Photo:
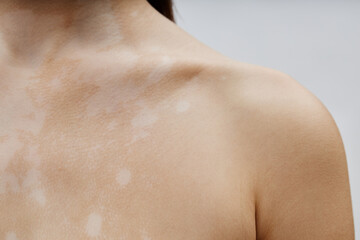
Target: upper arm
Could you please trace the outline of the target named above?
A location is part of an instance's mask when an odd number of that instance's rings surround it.
[[[262,240],[340,240],[354,240],[354,230],[350,190],[346,158],[343,143],[339,132],[334,120],[324,105],[313,95],[294,80],[286,75],[274,74],[281,79],[271,79],[257,82],[256,78],[249,86],[243,85],[246,97],[242,98],[241,104],[245,105],[247,116],[241,116],[241,121],[246,120],[247,141],[253,142],[248,146],[252,146],[255,181],[255,198],[257,239]]]

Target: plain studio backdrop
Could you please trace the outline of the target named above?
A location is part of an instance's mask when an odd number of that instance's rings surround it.
[[[286,73],[295,79],[314,94],[324,103],[337,123],[343,139],[347,156],[355,224],[356,236],[360,237],[360,133],[360,85],[359,81],[360,57],[360,0],[340,0],[294,1],[276,0],[272,1],[256,0],[175,0],[177,12],[176,17],[179,26],[207,45],[225,55],[242,62],[246,62],[276,69]]]

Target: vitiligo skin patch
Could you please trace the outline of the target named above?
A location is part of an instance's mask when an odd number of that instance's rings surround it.
[[[6,235],[5,240],[18,240],[17,236],[16,238],[16,233],[12,232],[8,232]]]
[[[102,226],[102,218],[99,214],[95,213],[91,213],[88,218],[88,219],[86,227],[86,232],[88,236],[94,238],[94,237],[98,237],[100,235]]]
[[[130,5],[126,10],[120,1],[80,1],[60,2],[40,1],[45,5],[34,8],[25,1],[22,6],[8,4],[5,12],[0,2],[0,27],[8,25],[1,34],[0,49],[9,44],[14,47],[2,52],[8,56],[1,66],[0,77],[0,239],[10,240],[117,239],[140,239],[145,240],[168,239],[235,239],[230,235],[224,238],[224,234],[240,229],[248,223],[239,220],[239,216],[250,215],[246,201],[241,201],[246,188],[241,192],[239,168],[234,168],[234,163],[239,159],[229,153],[234,152],[229,145],[232,139],[224,126],[226,113],[221,107],[210,88],[204,86],[214,79],[214,73],[207,74],[203,63],[193,54],[191,59],[183,57],[188,45],[172,46],[172,41],[166,42],[151,41],[143,33],[152,36],[159,26],[169,24],[157,18],[152,9],[135,1],[127,1]],[[140,16],[148,16],[157,21],[156,28],[143,29],[149,22],[141,20]],[[160,39],[169,39],[159,31],[157,35]],[[143,21],[130,26],[134,20]],[[24,26],[15,25],[16,21]]]
[[[190,103],[188,101],[184,100],[181,100],[177,102],[176,109],[177,112],[180,113],[186,112],[190,107]]]
[[[119,185],[123,187],[124,186],[125,186],[130,182],[131,178],[131,173],[128,169],[124,168],[122,169],[118,172],[116,176],[116,180],[119,184]]]

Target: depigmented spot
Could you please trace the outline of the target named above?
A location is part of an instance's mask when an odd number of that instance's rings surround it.
[[[135,135],[133,137],[131,141],[132,142],[130,142],[127,144],[125,145],[128,146],[136,142],[149,136],[149,133],[146,131],[142,130],[140,131]]]
[[[18,240],[18,239],[15,232],[8,232],[6,235],[6,236],[5,240]]]
[[[4,177],[1,173],[0,175],[0,194],[4,194],[6,190],[6,185],[5,184]]]
[[[114,120],[110,122],[107,126],[107,130],[111,131],[115,129],[118,124],[116,120]]]
[[[41,162],[40,156],[38,152],[38,145],[30,145],[29,147],[27,156],[25,157],[29,162],[33,163],[36,167],[40,165],[40,160]]]
[[[22,144],[21,143],[16,136],[10,136],[9,138],[0,144],[0,172],[5,171],[5,170],[17,151],[21,148]],[[11,133],[9,130],[9,134]]]
[[[86,232],[89,237],[95,237],[99,236],[101,231],[102,225],[102,218],[99,214],[95,213],[91,213],[88,218],[87,224],[86,227]]]
[[[148,232],[144,229],[141,231],[142,239],[143,240],[150,240],[152,239],[148,236]]]
[[[17,152],[24,146],[23,139],[19,136],[19,132],[26,133],[30,137],[38,136],[44,124],[46,113],[42,110],[35,107],[26,89],[28,83],[25,81],[19,83],[16,93],[10,92],[5,95],[0,102],[1,113],[5,113],[0,118],[0,126],[2,126],[0,133],[1,136],[7,136],[6,138],[2,137],[0,148],[0,172],[5,171],[11,161]]]
[[[31,196],[34,200],[42,206],[44,206],[46,203],[46,198],[43,190],[41,189],[36,189],[32,191]]]
[[[85,75],[84,79],[92,78],[97,90],[87,101],[86,112],[89,117],[95,116],[100,113],[104,113],[110,114],[118,111],[122,103],[126,102],[131,99],[137,97],[138,91],[131,83],[124,80],[120,81],[118,80],[124,78],[136,63],[138,59],[138,55],[131,51],[126,51],[119,53],[116,51],[106,55],[108,56],[104,59],[109,59],[109,65],[106,69],[102,68],[97,69],[89,75]],[[126,62],[123,61],[119,64],[114,66],[112,63],[114,62],[114,57],[121,59],[126,59]]]
[[[138,11],[133,11],[131,14],[132,17],[137,17],[138,15]]]
[[[143,106],[143,107],[137,115],[132,119],[131,124],[133,128],[134,134],[132,138],[131,142],[128,143],[127,146],[132,144],[141,139],[143,139],[150,135],[148,131],[147,130],[151,125],[155,124],[158,120],[158,116],[152,110],[145,106]],[[143,102],[138,104],[143,105]]]
[[[128,184],[130,182],[131,178],[131,173],[128,169],[124,168],[122,169],[118,172],[118,173],[116,177],[117,182],[122,186],[124,186]]]
[[[32,188],[36,186],[40,183],[39,180],[39,176],[40,172],[37,169],[33,168],[29,170],[28,171],[23,181],[22,186],[24,189],[28,188]]]
[[[148,76],[145,82],[146,82],[147,85],[151,85],[156,83],[158,82],[166,76],[171,70],[173,66],[175,61],[171,58],[167,56],[163,56],[161,59],[161,61],[156,67]]]
[[[114,51],[112,52],[112,56],[116,57],[116,59],[121,60],[126,59],[126,62],[123,62],[122,60],[122,66],[126,65],[126,67],[130,67],[134,66],[137,61],[138,61],[140,57],[138,54],[131,50],[123,50],[121,51]]]
[[[5,173],[0,175],[0,181],[1,179],[0,188],[0,194],[2,193],[6,193],[7,187],[8,187],[11,192],[14,193],[19,193],[21,190],[17,176],[11,173]]]
[[[152,111],[146,108],[145,108],[133,118],[131,123],[133,127],[145,127],[154,124],[158,119],[157,115],[152,112]]]
[[[51,15],[41,14],[37,14],[31,9],[18,9],[16,10],[8,11],[1,14],[0,18],[1,27],[3,32],[8,33],[10,32],[12,34],[4,34],[4,37],[10,36],[12,41],[16,47],[18,52],[24,53],[23,58],[29,59],[34,66],[39,66],[43,63],[44,59],[44,54],[32,54],[38,51],[36,42],[42,42],[43,38],[38,36],[45,36],[44,32],[50,33],[56,30],[63,22],[63,18],[55,14]],[[13,32],[12,25],[15,20],[18,26],[36,26],[36,29],[32,29],[24,28],[21,35],[15,38],[13,37],[17,31]],[[32,31],[36,31],[38,37],[29,38],[32,36]],[[23,44],[23,41],[27,40],[27,44]],[[5,39],[8,41],[9,39]]]
[[[90,5],[93,7],[88,7],[87,1],[80,1],[84,6],[78,10],[76,15],[75,22],[71,27],[82,27],[82,33],[85,35],[78,38],[84,37],[87,40],[80,43],[83,45],[88,44],[100,43],[104,47],[117,43],[123,39],[119,24],[114,13],[112,9],[112,5],[110,1],[106,0]],[[93,29],[93,26],[99,25],[101,23],[102,28]],[[92,18],[87,17],[92,15]],[[88,21],[84,21],[85,18]]]
[[[21,189],[19,183],[18,179],[15,175],[11,174],[9,174],[8,182],[11,190],[13,193],[17,193],[20,192]]]
[[[176,107],[176,111],[179,113],[185,112],[189,109],[190,105],[188,101],[182,100],[180,101],[178,101]]]
[[[66,78],[69,73],[71,69],[71,68],[64,64],[65,65],[63,65],[57,69],[56,75],[54,76],[50,82],[50,87],[51,85],[52,90],[56,90],[61,88],[62,84],[62,80]]]

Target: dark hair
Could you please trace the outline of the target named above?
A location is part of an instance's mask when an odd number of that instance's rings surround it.
[[[173,9],[173,1],[171,0],[147,0],[156,10],[172,21],[175,22],[174,14]]]

